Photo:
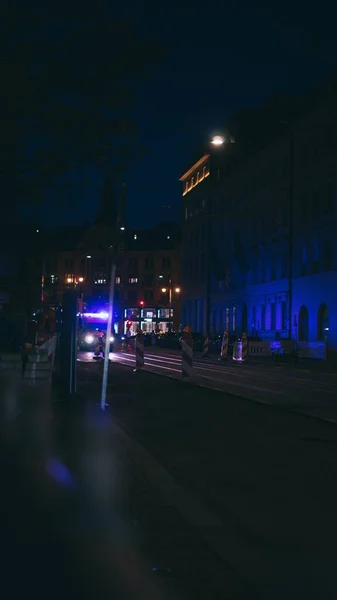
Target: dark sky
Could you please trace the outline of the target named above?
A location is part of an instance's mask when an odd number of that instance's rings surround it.
[[[158,8],[139,13],[139,24],[150,36],[159,38],[167,48],[167,59],[154,72],[150,80],[143,84],[137,93],[136,117],[140,127],[142,142],[146,149],[145,156],[137,163],[132,164],[128,177],[128,211],[132,226],[143,227],[179,217],[181,199],[179,177],[184,170],[195,147],[220,129],[221,125],[236,108],[260,104],[270,95],[279,91],[298,95],[337,68],[337,56],[332,25],[336,17],[325,9],[324,4],[320,3],[321,13],[303,13],[303,3],[293,4],[286,1],[281,4],[256,3],[255,8],[247,8],[246,2],[205,2],[200,9],[191,8],[179,9],[172,5],[170,11]],[[52,210],[54,224],[79,224],[91,218],[97,206],[101,182],[95,171],[75,174],[72,182],[64,186],[61,204],[58,191],[54,198],[59,207]],[[50,221],[51,210],[48,206],[41,210],[43,222]]]

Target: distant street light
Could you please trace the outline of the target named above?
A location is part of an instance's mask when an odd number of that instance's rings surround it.
[[[217,135],[212,138],[211,143],[212,144],[215,146],[219,146],[224,144],[225,140],[225,138],[223,136]]]
[[[177,287],[172,290],[172,287],[167,288],[162,286],[161,291],[164,294],[168,292],[169,294],[169,319],[171,319],[172,313],[172,291],[174,291],[175,294],[180,294],[181,290],[179,287]],[[171,330],[171,323],[169,320],[169,330]]]
[[[83,277],[79,277],[78,281],[81,283],[85,280],[84,279]]]

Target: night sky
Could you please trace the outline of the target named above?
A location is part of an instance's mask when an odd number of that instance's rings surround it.
[[[156,8],[156,14],[151,11],[134,13],[142,29],[163,42],[168,56],[161,65],[155,68],[150,79],[138,89],[135,116],[141,130],[141,141],[146,150],[141,160],[131,165],[127,178],[128,188],[128,212],[130,224],[135,227],[145,227],[166,220],[178,219],[180,214],[181,193],[178,178],[184,171],[196,146],[221,129],[222,125],[234,110],[240,107],[258,105],[275,92],[299,95],[337,68],[337,56],[333,25],[336,17],[324,9],[324,3],[319,3],[323,13],[304,14],[302,2],[295,10],[293,3],[283,2],[280,6],[259,2],[249,9],[244,2],[207,2],[199,9],[190,8],[178,9],[170,3],[170,10]],[[96,209],[100,190],[101,180],[95,171],[87,169],[85,173],[76,173],[62,189],[62,201],[59,192],[50,194],[49,202],[39,212],[45,225],[49,222],[53,213],[53,224],[80,224],[91,219]]]

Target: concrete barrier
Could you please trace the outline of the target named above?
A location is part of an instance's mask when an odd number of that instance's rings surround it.
[[[248,356],[258,357],[262,357],[269,356],[270,354],[270,345],[269,341],[249,341],[248,344]]]
[[[311,358],[323,360],[326,360],[327,356],[326,355],[326,346],[324,342],[298,342],[301,349],[300,352],[300,356],[304,358]]]
[[[52,368],[52,364],[50,360],[48,360],[48,353],[44,350],[29,350],[24,355],[17,353],[0,353],[0,372],[9,376],[17,378],[30,379],[34,380],[38,379],[42,379],[46,380],[51,378]]]

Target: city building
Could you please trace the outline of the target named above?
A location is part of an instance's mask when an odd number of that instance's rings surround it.
[[[180,234],[175,225],[163,224],[151,230],[123,231],[117,259],[115,290],[114,322],[116,332],[121,333],[126,331],[127,323],[131,323],[131,330],[135,331],[139,325],[144,332],[176,330],[180,327],[181,317]],[[46,257],[45,263],[44,290],[46,301],[51,304],[62,303],[63,294],[66,289],[78,289],[80,313],[106,310],[109,298],[109,290],[111,267],[111,257],[108,249],[113,231],[99,222],[83,231],[79,234],[72,231],[69,235],[59,232],[53,248]]]
[[[332,86],[321,94],[320,101],[311,101],[295,121],[283,124],[283,130],[262,149],[240,157],[236,145],[225,143],[207,151],[181,176],[184,216],[182,231],[182,253],[184,260],[182,275],[183,297],[183,324],[189,323],[194,330],[209,334],[226,330],[239,334],[245,331],[251,336],[272,339],[277,334],[310,343],[325,342],[327,349],[337,350],[337,105],[336,88]]]

